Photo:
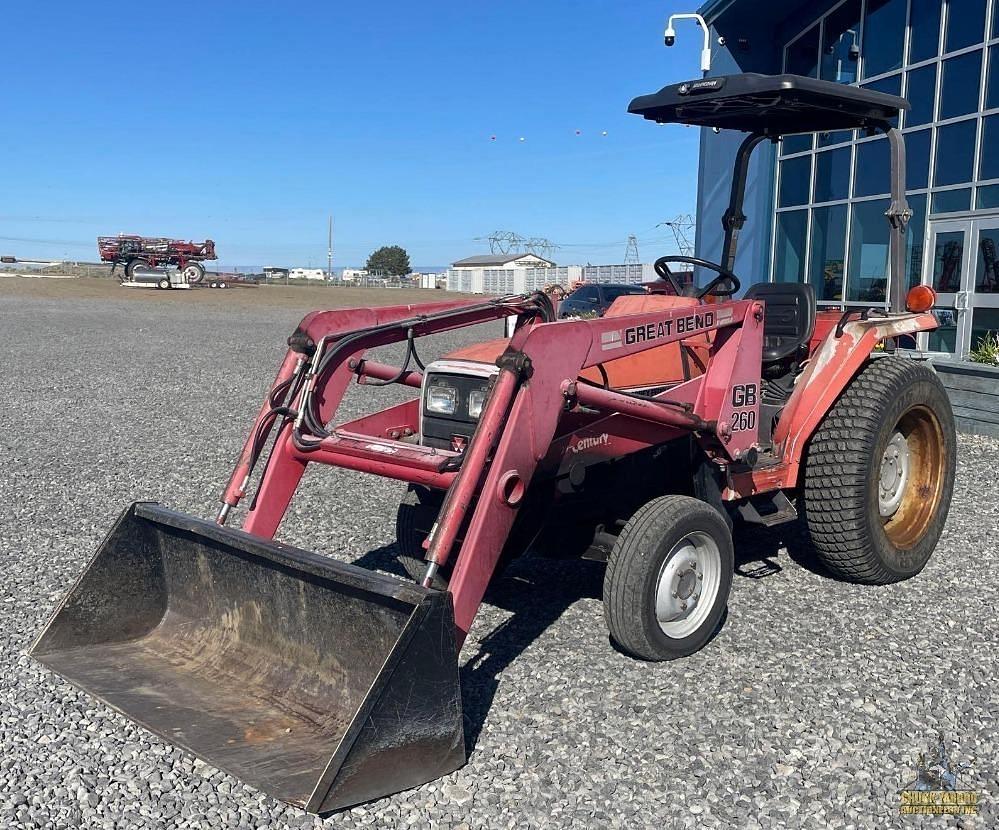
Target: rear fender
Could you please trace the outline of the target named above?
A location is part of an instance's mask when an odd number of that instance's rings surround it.
[[[938,323],[932,314],[902,314],[889,317],[851,321],[842,326],[842,332],[830,331],[812,355],[806,367],[798,379],[793,392],[782,414],[774,435],[774,443],[787,467],[786,486],[794,486],[798,480],[798,470],[806,445],[826,414],[868,359],[879,342],[906,334],[935,329]]]

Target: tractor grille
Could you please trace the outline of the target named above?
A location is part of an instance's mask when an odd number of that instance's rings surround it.
[[[432,373],[424,377],[424,391],[439,384],[455,389],[456,403],[454,414],[446,414],[430,411],[427,407],[427,396],[425,391],[422,406],[422,445],[448,450],[459,449],[467,445],[478,424],[478,418],[469,414],[469,397],[472,392],[487,389],[489,378],[448,373]]]

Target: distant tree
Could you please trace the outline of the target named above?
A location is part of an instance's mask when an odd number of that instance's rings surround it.
[[[410,260],[407,251],[398,245],[383,246],[372,253],[368,258],[365,268],[370,272],[378,272],[393,276],[403,276],[411,272]]]

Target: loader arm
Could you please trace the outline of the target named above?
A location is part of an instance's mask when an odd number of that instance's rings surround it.
[[[281,422],[242,529],[267,539],[274,536],[309,463],[324,463],[448,491],[427,546],[428,569],[437,569],[456,556],[452,588],[457,643],[464,641],[523,498],[541,462],[550,452],[563,412],[579,404],[654,426],[649,445],[674,438],[678,430],[700,434],[708,452],[723,459],[738,459],[758,441],[756,428],[734,429],[732,384],[759,384],[759,364],[762,347],[763,304],[745,300],[695,307],[676,307],[611,318],[543,323],[533,295],[484,302],[471,301],[314,313],[304,319],[290,340],[292,348],[257,418],[223,498],[220,523],[246,493],[252,469],[273,426]],[[498,364],[500,368],[472,439],[463,454],[392,438],[406,428],[397,422],[414,410],[405,406],[329,429],[350,381],[366,377],[413,385],[414,379],[404,366],[397,371],[364,358],[369,349],[516,314],[522,320]],[[692,385],[697,400],[680,405],[643,399],[576,382],[583,371],[612,359],[619,360],[708,332],[714,335],[704,382]],[[757,426],[758,399],[742,408],[744,425]],[[460,551],[455,542],[464,530]]]

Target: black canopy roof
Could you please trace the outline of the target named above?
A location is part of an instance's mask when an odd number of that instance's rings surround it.
[[[679,123],[765,134],[769,136],[809,132],[823,132],[871,126],[888,121],[910,106],[904,98],[852,86],[793,75],[772,76],[753,73],[747,73],[684,82],[667,86],[655,93],[634,98],[627,111],[660,123]]]

